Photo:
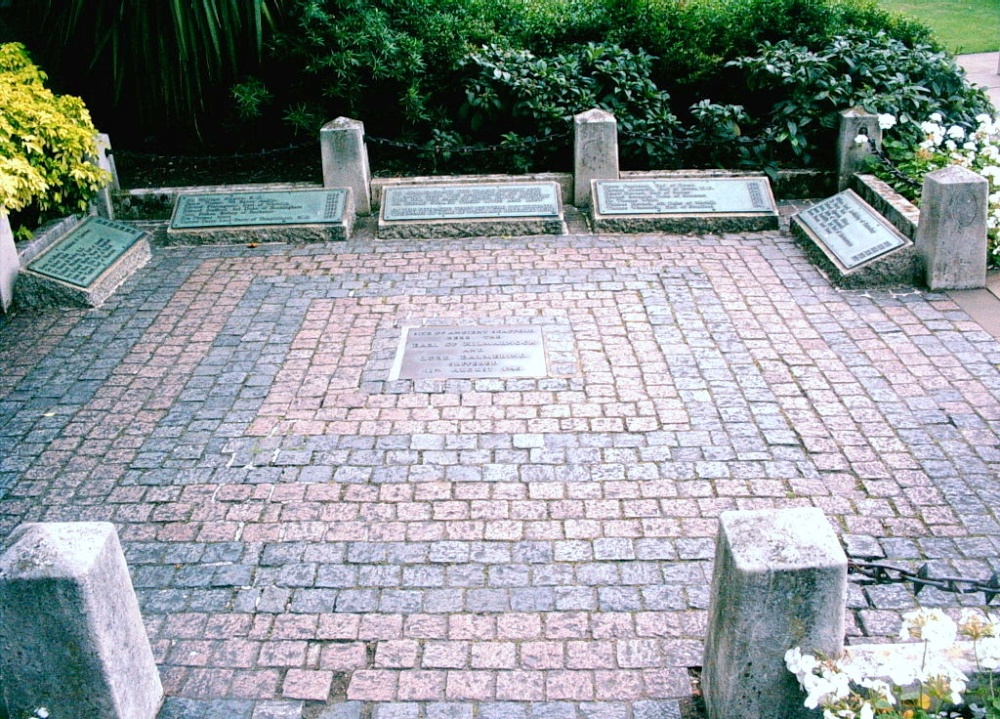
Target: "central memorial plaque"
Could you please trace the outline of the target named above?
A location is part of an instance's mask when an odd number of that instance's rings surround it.
[[[79,288],[88,288],[107,269],[130,250],[147,233],[129,226],[92,216],[77,226],[41,256],[29,264],[27,270],[58,280]]]
[[[496,235],[507,236],[542,234],[560,234],[566,231],[563,217],[560,186],[554,182],[503,182],[494,183],[392,185],[385,187],[382,196],[378,235],[386,239],[460,237]]]
[[[506,326],[474,327],[429,326],[403,328],[398,350],[389,376],[389,380],[404,379],[494,378],[542,377],[547,374],[542,328],[531,324]]]
[[[804,210],[797,214],[796,219],[822,247],[832,254],[844,269],[853,270],[911,242],[851,190],[847,190]]]
[[[311,190],[198,194],[182,194],[178,198],[170,225],[172,229],[213,228],[218,227],[340,223],[344,215],[347,193],[345,189]]]
[[[611,180],[592,180],[592,219],[596,231],[630,232],[663,231],[754,231],[778,228],[778,212],[767,177],[710,177],[680,176],[667,178]]]

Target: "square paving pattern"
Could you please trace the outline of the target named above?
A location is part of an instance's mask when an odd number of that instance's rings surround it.
[[[119,532],[167,694],[159,719],[658,719],[692,715],[692,670],[700,665],[718,514],[723,510],[815,506],[825,511],[849,553],[984,579],[1000,567],[1000,345],[945,295],[917,290],[844,292],[831,286],[785,233],[776,231],[716,236],[572,236],[295,246],[164,248],[100,309],[18,313],[0,321],[0,542],[22,521],[111,520]],[[403,328],[419,326],[538,326],[545,343],[547,376],[388,380]],[[898,631],[900,613],[917,606],[910,586],[852,587],[849,599],[849,640],[889,638]],[[959,597],[928,589],[919,594],[921,605],[982,605],[982,595]]]

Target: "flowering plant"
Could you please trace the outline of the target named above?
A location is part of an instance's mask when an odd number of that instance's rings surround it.
[[[919,133],[912,132],[913,128],[901,128],[898,139],[886,138],[884,145],[888,151],[897,156],[897,166],[900,171],[918,181],[922,181],[924,175],[932,171],[957,164],[976,172],[989,182],[987,216],[988,254],[991,264],[1000,266],[1000,118],[983,113],[975,118],[977,125],[974,129],[961,123],[948,123],[940,113],[932,113],[928,120],[919,124]],[[889,181],[903,194],[913,201],[920,191],[894,182],[891,175],[876,167],[876,174]],[[896,118],[889,114],[880,114],[878,123],[885,131],[897,126]],[[859,142],[868,142],[868,137],[859,136]]]
[[[863,666],[847,653],[835,660],[802,652],[798,646],[785,653],[786,667],[797,677],[800,687],[806,692],[805,707],[822,709],[824,719],[926,719],[952,717],[1000,719],[1000,700],[993,682],[993,671],[1000,667],[1000,621],[975,611],[964,610],[958,624],[939,609],[921,609],[904,615],[900,637],[903,641],[913,639],[923,642],[923,654],[918,662],[902,660],[897,656],[871,666]],[[968,693],[969,678],[944,657],[943,651],[953,646],[959,634],[972,640],[977,672],[987,675]]]

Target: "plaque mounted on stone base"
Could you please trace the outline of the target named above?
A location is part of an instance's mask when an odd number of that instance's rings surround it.
[[[592,228],[597,232],[616,232],[633,233],[663,231],[670,232],[733,232],[778,229],[778,212],[767,177],[722,177],[679,176],[666,178],[611,180],[592,180]]]
[[[355,215],[352,190],[346,188],[245,192],[183,193],[178,195],[167,234],[167,242],[177,244],[200,244],[246,242],[298,242],[347,240],[351,232]]]
[[[915,280],[916,256],[912,242],[852,190],[846,190],[796,214],[791,221],[792,233],[815,261],[826,270],[836,285],[844,287],[855,287],[900,284],[910,284]]]
[[[97,217],[89,217],[59,236],[28,263],[19,276],[16,289],[18,302],[32,307],[59,306],[99,306],[136,270],[146,264],[152,255],[146,233],[128,225]]]
[[[502,182],[484,183],[397,185],[386,187],[383,194],[377,235],[384,239],[409,239],[488,236],[511,236],[566,233],[560,188],[557,182]]]

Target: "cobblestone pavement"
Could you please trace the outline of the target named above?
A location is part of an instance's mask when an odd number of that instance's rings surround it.
[[[565,237],[404,243],[359,241],[323,246],[156,248],[153,261],[101,309],[16,314],[0,327],[0,539],[23,521],[109,520],[118,527],[167,694],[160,719],[359,719],[659,719],[691,713],[691,669],[700,665],[718,513],[727,510],[817,505],[827,513],[851,554],[928,561],[980,579],[1000,568],[1000,345],[944,295],[915,291],[844,292],[831,287],[784,232],[724,236]],[[548,351],[550,376],[540,379],[386,380],[402,327],[420,324],[538,324]],[[851,588],[850,638],[890,636],[914,600],[910,587]],[[982,603],[981,595],[958,598],[930,589],[919,595],[923,604]]]

